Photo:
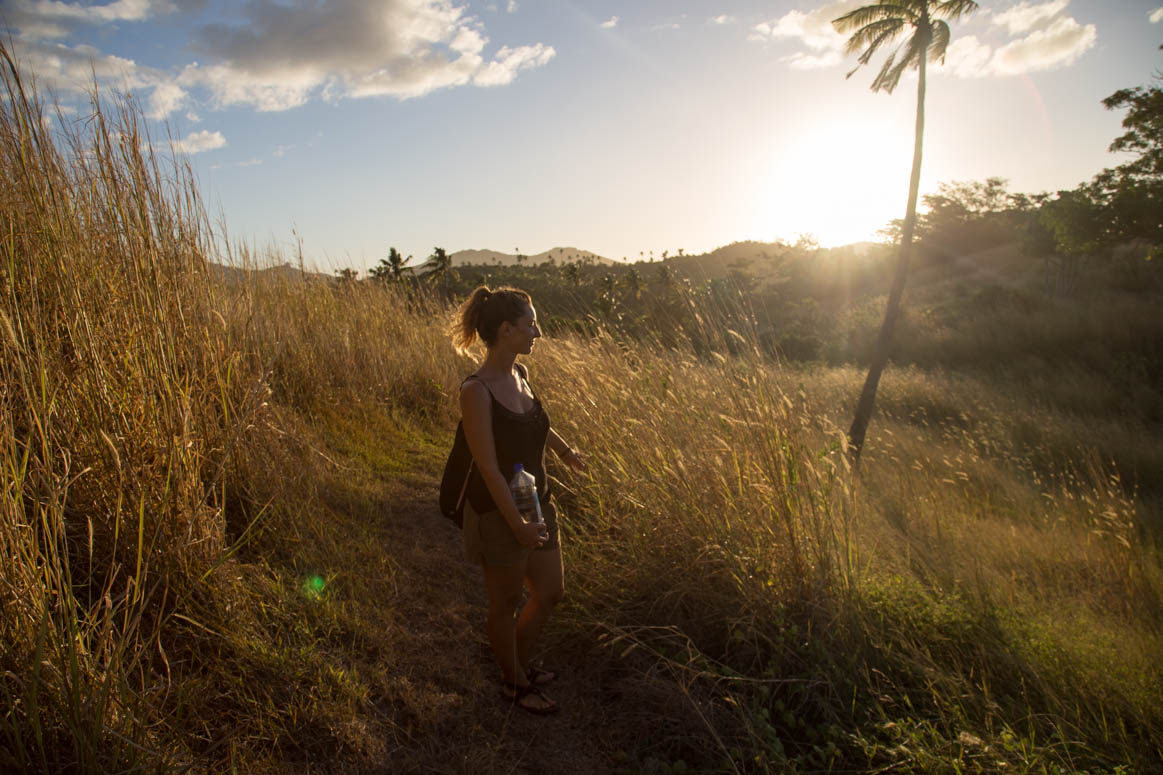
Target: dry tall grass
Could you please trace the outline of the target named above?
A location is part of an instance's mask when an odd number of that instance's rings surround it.
[[[167,727],[179,689],[171,680],[184,626],[196,629],[209,579],[229,549],[220,502],[234,449],[265,398],[263,386],[240,369],[241,354],[212,304],[207,270],[208,230],[188,168],[162,166],[130,105],[110,110],[94,96],[90,114],[78,120],[50,116],[2,49],[7,99],[0,109],[0,166],[5,184],[0,199],[2,301],[0,305],[0,467],[4,471],[2,502],[3,689],[7,711],[0,722],[8,766],[111,771],[145,761],[158,764],[175,755]]]
[[[560,647],[597,638],[630,687],[611,733],[639,770],[680,759],[723,771],[808,771],[835,768],[1029,772],[1159,767],[1161,562],[1138,528],[1142,506],[1088,452],[1091,431],[992,391],[991,382],[920,370],[888,374],[860,480],[844,467],[842,428],[861,375],[850,369],[773,369],[755,352],[753,331],[730,332],[709,308],[697,320],[724,355],[578,335],[543,340],[531,362],[532,378],[562,434],[591,454],[590,474],[558,472],[571,596],[551,638]],[[86,122],[49,124],[9,61],[0,129],[2,251],[0,463],[3,467],[0,685],[9,711],[0,719],[0,765],[95,772],[184,765],[278,767],[286,743],[360,727],[372,707],[368,681],[336,654],[317,655],[309,615],[349,625],[359,604],[385,614],[413,580],[360,580],[351,559],[392,569],[392,551],[340,530],[334,471],[405,465],[337,420],[336,403],[356,405],[371,427],[406,426],[451,439],[457,384],[474,367],[453,353],[442,332],[451,308],[428,295],[376,284],[337,283],[300,273],[258,272],[245,247],[226,257],[245,267],[215,281],[208,266],[212,238],[187,169],[159,164],[130,107],[110,114],[96,101]],[[329,566],[350,585],[335,607],[305,615],[281,571],[241,544],[264,528],[271,564]],[[1052,455],[1038,449],[1062,433]]]
[[[853,723],[838,709],[855,701],[868,716],[941,718],[942,729],[920,743],[940,758],[962,731],[994,743],[990,768],[1020,764],[999,742],[1016,733],[1078,762],[1130,756],[1141,767],[1160,753],[1148,740],[1161,730],[1154,699],[1163,688],[1154,664],[1161,646],[1163,576],[1157,551],[1142,541],[1140,504],[1087,451],[1093,442],[1083,430],[1072,438],[1074,456],[1058,468],[1036,448],[1015,443],[1008,428],[1027,407],[970,380],[913,371],[887,376],[881,401],[892,413],[880,420],[859,481],[844,468],[841,431],[861,376],[852,369],[783,370],[766,368],[758,358],[705,359],[616,345],[601,339],[553,341],[536,353],[533,373],[557,403],[570,438],[583,439],[598,461],[590,479],[569,481],[574,522],[569,554],[584,623],[608,632],[621,648],[637,642],[668,669],[703,687],[703,719],[720,712],[715,728],[723,739],[723,710],[738,709],[734,730],[760,749],[769,767],[821,767],[834,763],[824,737],[803,741],[805,718],[825,729]],[[757,723],[777,716],[777,702],[805,717],[796,721]],[[929,421],[924,410],[945,401],[957,410]],[[896,765],[928,769],[924,762],[902,753]]]

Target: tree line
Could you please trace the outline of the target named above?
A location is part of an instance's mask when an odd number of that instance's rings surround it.
[[[848,437],[851,460],[858,463],[881,375],[890,358],[911,262],[941,261],[1009,240],[1017,233],[1026,253],[1044,260],[1047,290],[1060,297],[1072,294],[1089,264],[1112,256],[1122,245],[1140,246],[1142,255],[1132,255],[1132,274],[1163,256],[1163,91],[1158,85],[1123,88],[1102,101],[1108,110],[1125,109],[1123,133],[1110,144],[1111,152],[1132,154],[1132,159],[1103,171],[1072,189],[1031,195],[1007,193],[1005,179],[940,184],[937,193],[920,196],[928,62],[943,60],[951,38],[949,23],[979,9],[974,0],[880,0],[834,19],[836,31],[848,34],[847,52],[860,55],[853,74],[894,43],[870,87],[891,94],[907,69],[917,70],[915,136],[905,217],[889,224],[883,232],[896,251],[885,311]],[[722,309],[749,324],[760,347],[775,355],[780,349],[778,336],[754,317],[759,277],[804,275],[804,245],[781,245],[770,273],[749,273],[743,269],[696,282],[664,263],[654,268],[640,262],[616,268],[570,263],[532,269],[526,267],[453,269],[450,256],[439,246],[413,273],[395,248],[368,273],[374,281],[422,283],[448,294],[463,294],[473,285],[495,279],[521,285],[549,303],[553,323],[587,331],[602,323],[632,337],[652,336],[665,345],[682,335],[699,351],[736,348],[745,338],[731,327],[707,325],[700,308]],[[342,279],[354,280],[353,270],[340,270]]]

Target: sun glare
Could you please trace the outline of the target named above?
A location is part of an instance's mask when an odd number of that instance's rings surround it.
[[[766,163],[758,168],[762,177],[757,183],[755,202],[757,225],[785,240],[800,234],[812,234],[822,245],[831,246],[877,239],[876,232],[904,213],[912,150],[911,133],[903,135],[888,123],[859,125],[837,121],[804,126],[792,140],[776,144],[768,151]]]

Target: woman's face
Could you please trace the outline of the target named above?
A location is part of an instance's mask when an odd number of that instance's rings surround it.
[[[524,314],[514,322],[506,322],[505,326],[509,334],[510,341],[513,347],[518,353],[527,354],[531,352],[534,341],[542,335],[537,323],[536,312],[532,305],[526,305]]]

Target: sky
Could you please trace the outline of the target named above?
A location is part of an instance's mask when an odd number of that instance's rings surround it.
[[[696,254],[736,241],[814,238],[825,247],[870,239],[905,210],[916,106],[916,77],[908,74],[892,95],[869,90],[884,55],[845,78],[858,65],[829,21],[869,0],[317,0],[120,0],[105,3],[62,0],[0,0],[0,30],[25,69],[79,122],[90,108],[85,92],[95,73],[102,90],[129,92],[141,104],[160,146],[168,136],[191,163],[208,208],[232,241],[293,257],[300,243],[306,259],[319,267],[367,270],[395,247],[420,263],[437,247],[535,253],[565,245],[628,261],[680,250]],[[979,10],[951,24],[952,39],[945,61],[929,68],[922,194],[943,182],[1007,178],[1010,190],[1032,193],[1072,187],[1124,159],[1106,149],[1120,131],[1121,113],[1104,110],[1100,100],[1121,88],[1152,84],[1163,70],[1163,0],[979,0]]]

